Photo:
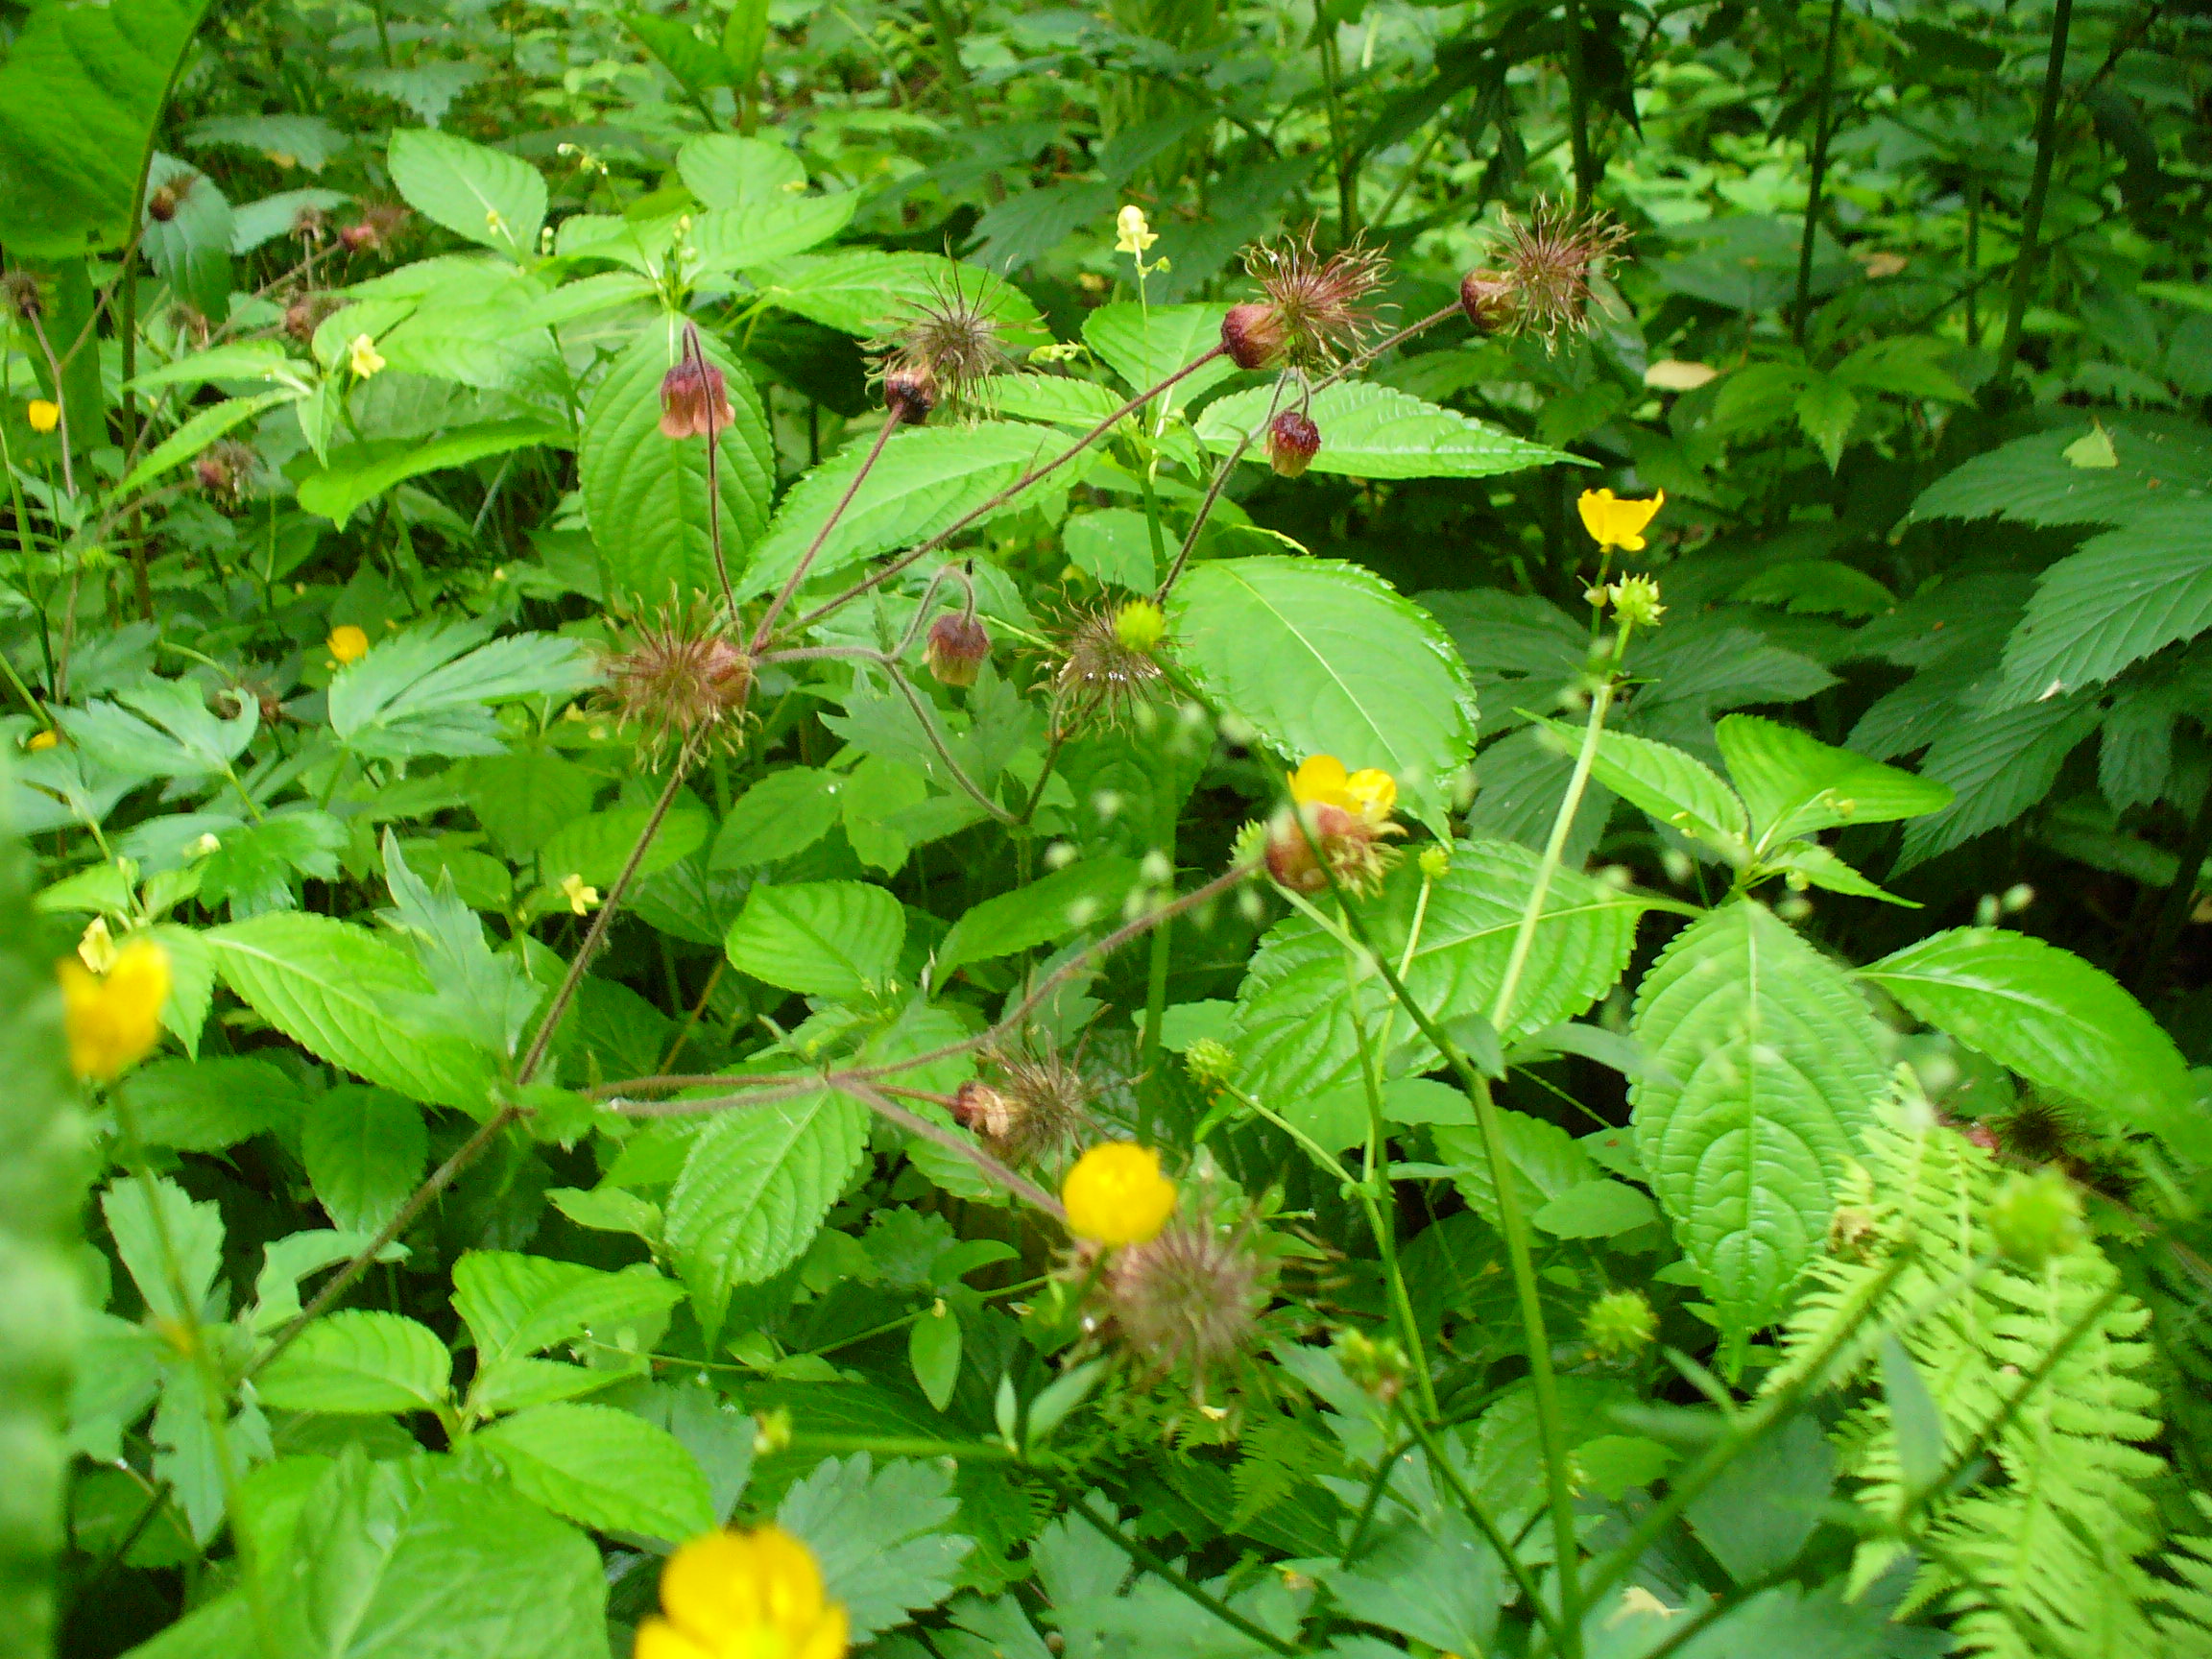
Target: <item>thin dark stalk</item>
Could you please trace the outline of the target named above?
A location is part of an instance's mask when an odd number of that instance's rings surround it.
[[[850,1082],[837,1085],[839,1092],[849,1094],[896,1126],[968,1160],[989,1179],[1066,1226],[1067,1213],[1059,1199],[965,1138],[895,1103],[867,1083]]]
[[[1217,344],[1148,389],[1128,399],[1054,458],[1032,469],[918,546],[873,572],[853,587],[804,615],[794,627],[801,631],[905,569],[1040,480],[1080,456],[1123,420],[1226,350]]]
[[[1563,18],[1566,39],[1566,63],[1569,96],[1570,145],[1575,183],[1575,209],[1578,214],[1588,210],[1597,186],[1597,172],[1589,137],[1588,94],[1581,0],[1564,0]]]
[[[1293,1643],[1286,1642],[1237,1611],[1094,1510],[1088,1501],[1079,1499],[1071,1506],[1072,1511],[1129,1556],[1140,1568],[1159,1577],[1228,1625],[1275,1653],[1293,1659],[1304,1651]]]
[[[2007,384],[2018,354],[2025,313],[2036,274],[2038,242],[2055,156],[2056,117],[2062,87],[2066,50],[2071,19],[2072,0],[2056,0],[2045,79],[2035,130],[2036,152],[2014,263],[2005,326],[1987,394],[1993,396]]]
[[[882,452],[892,433],[901,423],[903,416],[895,408],[889,409],[869,450],[851,482],[812,540],[762,616],[754,635],[751,650],[757,656],[766,645],[775,623],[805,578],[818,553],[853,500]]]
[[[719,409],[710,397],[707,399],[706,443],[707,467],[706,481],[710,551],[725,608],[733,613],[735,604],[733,586],[726,564],[719,516],[718,461],[717,432]],[[706,360],[696,325],[686,322],[684,352],[695,361],[704,380],[711,371]]]
[[[2147,991],[2152,974],[2165,963],[2191,913],[2204,862],[2212,850],[2212,785],[2208,785],[2179,850],[2177,872],[2158,902],[2155,924],[2132,978],[2138,995]]]
[[[1804,347],[1810,316],[1813,269],[1832,129],[1832,102],[1843,0],[1831,0],[1816,103],[1815,137],[1810,159],[1808,196],[1800,245],[1792,320],[1793,336],[1798,347]]]

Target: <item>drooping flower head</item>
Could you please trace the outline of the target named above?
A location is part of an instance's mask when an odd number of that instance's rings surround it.
[[[1265,369],[1284,361],[1299,369],[1333,368],[1359,349],[1381,325],[1378,315],[1363,301],[1382,285],[1388,267],[1385,256],[1356,242],[1325,257],[1315,250],[1310,228],[1302,237],[1287,236],[1274,243],[1255,245],[1245,255],[1246,269],[1262,290],[1264,300],[1234,306],[1222,322],[1222,342],[1232,359],[1242,369]]]
[[[1158,239],[1158,234],[1150,229],[1146,216],[1141,206],[1131,204],[1122,206],[1118,213],[1116,252],[1142,257]]]
[[[997,1155],[1016,1166],[1032,1165],[1060,1157],[1089,1128],[1094,1090],[1078,1067],[1059,1052],[995,1047],[982,1054],[986,1074],[963,1082],[954,1099],[953,1114],[962,1123],[982,1137]]]
[[[1269,424],[1266,443],[1268,458],[1272,469],[1279,476],[1296,478],[1302,475],[1321,447],[1322,436],[1318,426],[1308,414],[1298,410],[1284,410],[1276,415]]]
[[[1397,783],[1389,773],[1371,767],[1350,773],[1334,756],[1310,756],[1288,779],[1291,802],[1268,822],[1265,854],[1269,876],[1291,892],[1310,894],[1326,890],[1331,878],[1358,893],[1372,890],[1395,861],[1399,854],[1383,842],[1406,831],[1392,820],[1397,799]]]
[[[1015,365],[1004,346],[999,305],[1003,284],[996,276],[961,265],[947,276],[932,276],[926,299],[909,302],[890,332],[870,342],[869,349],[880,354],[878,369],[888,406],[896,408],[911,423],[937,407],[965,411],[974,406],[980,384],[991,376],[1011,372]],[[927,393],[928,406],[916,414],[915,389]]]
[[[366,332],[355,336],[348,348],[347,361],[351,373],[359,378],[368,378],[382,371],[387,365],[387,361],[378,349],[374,338]]]
[[[82,1078],[108,1082],[153,1050],[159,1039],[159,1015],[172,988],[172,969],[167,950],[143,933],[123,944],[104,975],[96,975],[76,956],[62,958],[56,967],[64,1000],[65,1026],[72,1069]]]
[[[1642,500],[1617,498],[1609,488],[1583,492],[1576,503],[1583,525],[1601,549],[1639,552],[1647,547],[1644,532],[1666,501],[1664,490],[1657,491],[1652,498]]]
[[[687,351],[665,373],[659,391],[662,413],[658,427],[664,438],[681,440],[719,433],[735,420],[735,413],[729,399],[725,375],[721,370]]]
[[[634,628],[627,649],[604,662],[612,709],[622,724],[637,728],[640,752],[653,759],[673,755],[694,759],[711,744],[733,733],[742,720],[755,679],[752,658],[694,611],[672,607]]]
[[[808,1547],[775,1526],[745,1532],[718,1530],[688,1541],[669,1558],[661,1577],[661,1613],[648,1617],[638,1625],[634,1659],[843,1659],[849,1645],[849,1622],[845,1607],[828,1597],[819,1565]]]
[[[1158,1151],[1128,1142],[1106,1142],[1089,1148],[1070,1170],[1061,1188],[1070,1231],[1079,1239],[1111,1247],[1143,1243],[1159,1235],[1176,1209],[1177,1186],[1161,1172]]]
[[[1551,345],[1561,332],[1584,327],[1592,267],[1618,251],[1631,234],[1600,210],[1578,212],[1570,206],[1541,202],[1527,220],[1504,211],[1495,251],[1496,268],[1470,273],[1461,283],[1461,303],[1471,322],[1483,334],[1508,330],[1537,334]]]
[[[925,662],[938,682],[950,686],[969,687],[976,684],[982,664],[989,658],[991,643],[990,634],[972,612],[948,611],[941,613],[931,622],[925,643]]]

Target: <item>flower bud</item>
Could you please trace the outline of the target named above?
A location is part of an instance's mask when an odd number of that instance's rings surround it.
[[[1221,342],[1231,359],[1241,369],[1260,370],[1269,366],[1282,355],[1287,336],[1282,317],[1274,306],[1260,302],[1246,302],[1233,306],[1221,322]]]
[[[1148,655],[1157,650],[1166,637],[1166,620],[1164,613],[1158,605],[1150,600],[1139,599],[1124,605],[1115,613],[1114,632],[1118,642],[1126,650]]]
[[[975,685],[982,664],[988,657],[992,641],[987,631],[972,613],[947,612],[940,614],[930,625],[925,648],[925,661],[938,682],[950,686],[968,687]]]
[[[1334,1346],[1336,1358],[1347,1379],[1366,1393],[1387,1405],[1401,1392],[1409,1366],[1404,1349],[1393,1337],[1372,1338],[1359,1331],[1348,1330],[1339,1334]]]
[[[1484,335],[1494,334],[1512,324],[1517,307],[1514,289],[1508,279],[1494,271],[1476,271],[1465,275],[1460,285],[1459,297],[1462,309],[1478,332]]]
[[[686,355],[665,373],[660,391],[662,413],[659,427],[662,435],[673,440],[709,436],[725,428],[734,420],[734,412],[728,399],[725,379],[721,370]]]
[[[337,295],[324,292],[305,292],[295,297],[286,304],[282,325],[286,333],[303,345],[310,343],[321,325],[344,306],[346,301]]]
[[[1596,1300],[1585,1316],[1584,1334],[1589,1349],[1599,1357],[1611,1359],[1627,1358],[1652,1342],[1657,1331],[1656,1315],[1647,1298],[1639,1291],[1627,1289],[1609,1292]]]
[[[1302,475],[1321,446],[1321,434],[1315,422],[1305,413],[1295,410],[1285,410],[1276,415],[1268,427],[1267,447],[1270,464],[1277,474],[1286,478],[1296,478]]]
[[[358,223],[341,228],[339,238],[342,247],[351,253],[373,249],[379,245],[379,238],[375,228],[365,223]]]
[[[1439,843],[1431,843],[1421,850],[1417,857],[1418,866],[1425,878],[1432,882],[1444,879],[1451,871],[1451,850]]]
[[[2032,1271],[2040,1270],[2051,1258],[2071,1254],[2084,1243],[2088,1237],[2079,1199],[2070,1182],[2056,1168],[2045,1167],[2032,1174],[2014,1173],[1991,1201],[1986,1217],[1992,1238],[2000,1252],[2016,1264]]]
[[[939,402],[936,379],[925,363],[900,364],[885,372],[883,392],[886,409],[898,415],[902,423],[918,425],[924,422]]]
[[[1205,1086],[1216,1086],[1227,1081],[1234,1074],[1238,1063],[1236,1053],[1225,1044],[1214,1038],[1201,1038],[1190,1045],[1184,1054],[1185,1069],[1193,1080]]]

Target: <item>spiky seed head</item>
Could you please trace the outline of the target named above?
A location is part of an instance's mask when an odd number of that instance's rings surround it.
[[[1107,1261],[1100,1285],[1114,1326],[1133,1356],[1143,1365],[1164,1370],[1188,1369],[1201,1379],[1238,1357],[1252,1337],[1268,1296],[1268,1277],[1246,1226],[1225,1227],[1205,1214],[1172,1221],[1150,1240],[1124,1246]]]
[[[937,680],[950,686],[973,687],[991,650],[991,637],[982,623],[971,613],[947,611],[936,617],[929,628],[925,646],[925,662]]]
[[[309,291],[297,295],[287,303],[283,318],[283,327],[289,335],[302,344],[309,343],[322,324],[347,304],[346,299],[332,293]]]
[[[1356,1329],[1348,1329],[1339,1334],[1333,1348],[1347,1380],[1384,1405],[1394,1400],[1401,1391],[1410,1368],[1404,1348],[1392,1337],[1374,1338]]]
[[[1630,1358],[1651,1342],[1657,1332],[1657,1317],[1647,1298],[1637,1289],[1621,1289],[1604,1294],[1592,1304],[1585,1316],[1585,1338],[1591,1352],[1604,1358],[1617,1360]]]
[[[985,1139],[992,1150],[1011,1164],[1033,1165],[1051,1160],[1072,1146],[1090,1128],[1094,1089],[1078,1068],[1059,1053],[993,1048],[983,1055],[987,1076],[964,1083],[955,1099],[954,1116]]]
[[[636,628],[626,650],[605,662],[608,700],[618,722],[637,728],[640,753],[655,759],[672,756],[694,758],[715,742],[733,738],[740,726],[754,681],[753,661],[743,650],[692,614],[671,608]]]
[[[722,371],[712,365],[687,355],[671,367],[663,376],[659,393],[662,412],[659,425],[662,435],[673,440],[709,436],[727,427],[735,420]]]
[[[342,246],[349,252],[387,252],[411,216],[406,208],[395,204],[372,204],[363,209],[360,219],[341,230],[339,238]]]
[[[1363,303],[1384,281],[1389,263],[1382,254],[1357,242],[1324,257],[1314,247],[1310,228],[1301,237],[1286,237],[1274,243],[1256,245],[1245,255],[1246,269],[1262,290],[1273,318],[1256,331],[1259,338],[1272,338],[1279,329],[1281,356],[1299,369],[1334,368],[1363,346],[1381,325],[1375,310]]]
[[[1616,252],[1629,238],[1630,232],[1598,208],[1581,213],[1567,205],[1541,202],[1528,219],[1505,212],[1497,248],[1499,276],[1510,291],[1512,326],[1553,343],[1561,332],[1584,328],[1592,267]]]
[[[1148,705],[1165,685],[1165,671],[1153,654],[1166,631],[1164,614],[1149,601],[1139,599],[1113,611],[1096,611],[1081,616],[1066,636],[1062,661],[1053,682],[1053,729],[1064,735],[1082,725],[1093,723],[1111,729],[1122,726],[1140,707]]]
[[[1238,1059],[1234,1050],[1217,1039],[1202,1038],[1190,1044],[1184,1056],[1185,1069],[1192,1079],[1203,1086],[1215,1087],[1226,1082],[1236,1073]]]
[[[894,362],[884,371],[883,395],[887,411],[895,413],[903,424],[922,424],[936,406],[939,399],[935,377],[926,364]]]
[[[887,408],[894,406],[892,381],[895,375],[925,374],[931,400],[927,413],[938,408],[964,410],[974,406],[980,384],[991,376],[1012,371],[1014,364],[1003,344],[1003,329],[998,316],[998,278],[962,266],[950,277],[933,277],[927,299],[911,302],[892,332],[870,343],[870,349],[881,353]]]
[[[1280,476],[1293,479],[1302,475],[1321,447],[1321,433],[1316,423],[1306,414],[1297,410],[1283,410],[1275,416],[1268,428],[1267,450],[1272,469]]]
[[[234,505],[243,498],[247,485],[252,478],[256,460],[255,453],[249,445],[226,439],[210,446],[195,462],[195,473],[201,488],[209,495],[222,502]]]
[[[18,270],[6,273],[0,279],[0,291],[4,291],[7,303],[18,318],[27,322],[37,318],[42,314],[43,306],[37,278],[29,272]]]

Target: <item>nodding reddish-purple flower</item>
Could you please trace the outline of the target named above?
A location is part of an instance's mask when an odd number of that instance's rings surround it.
[[[1267,454],[1273,471],[1286,478],[1295,478],[1302,475],[1320,449],[1322,439],[1318,426],[1305,412],[1286,409],[1275,416],[1268,428]]]
[[[937,680],[950,686],[967,687],[974,685],[992,645],[989,633],[972,613],[948,611],[935,618],[928,631],[925,645],[925,662]]]
[[[662,411],[659,428],[663,436],[673,440],[710,436],[731,424],[735,420],[722,371],[687,354],[665,373],[659,394]]]

